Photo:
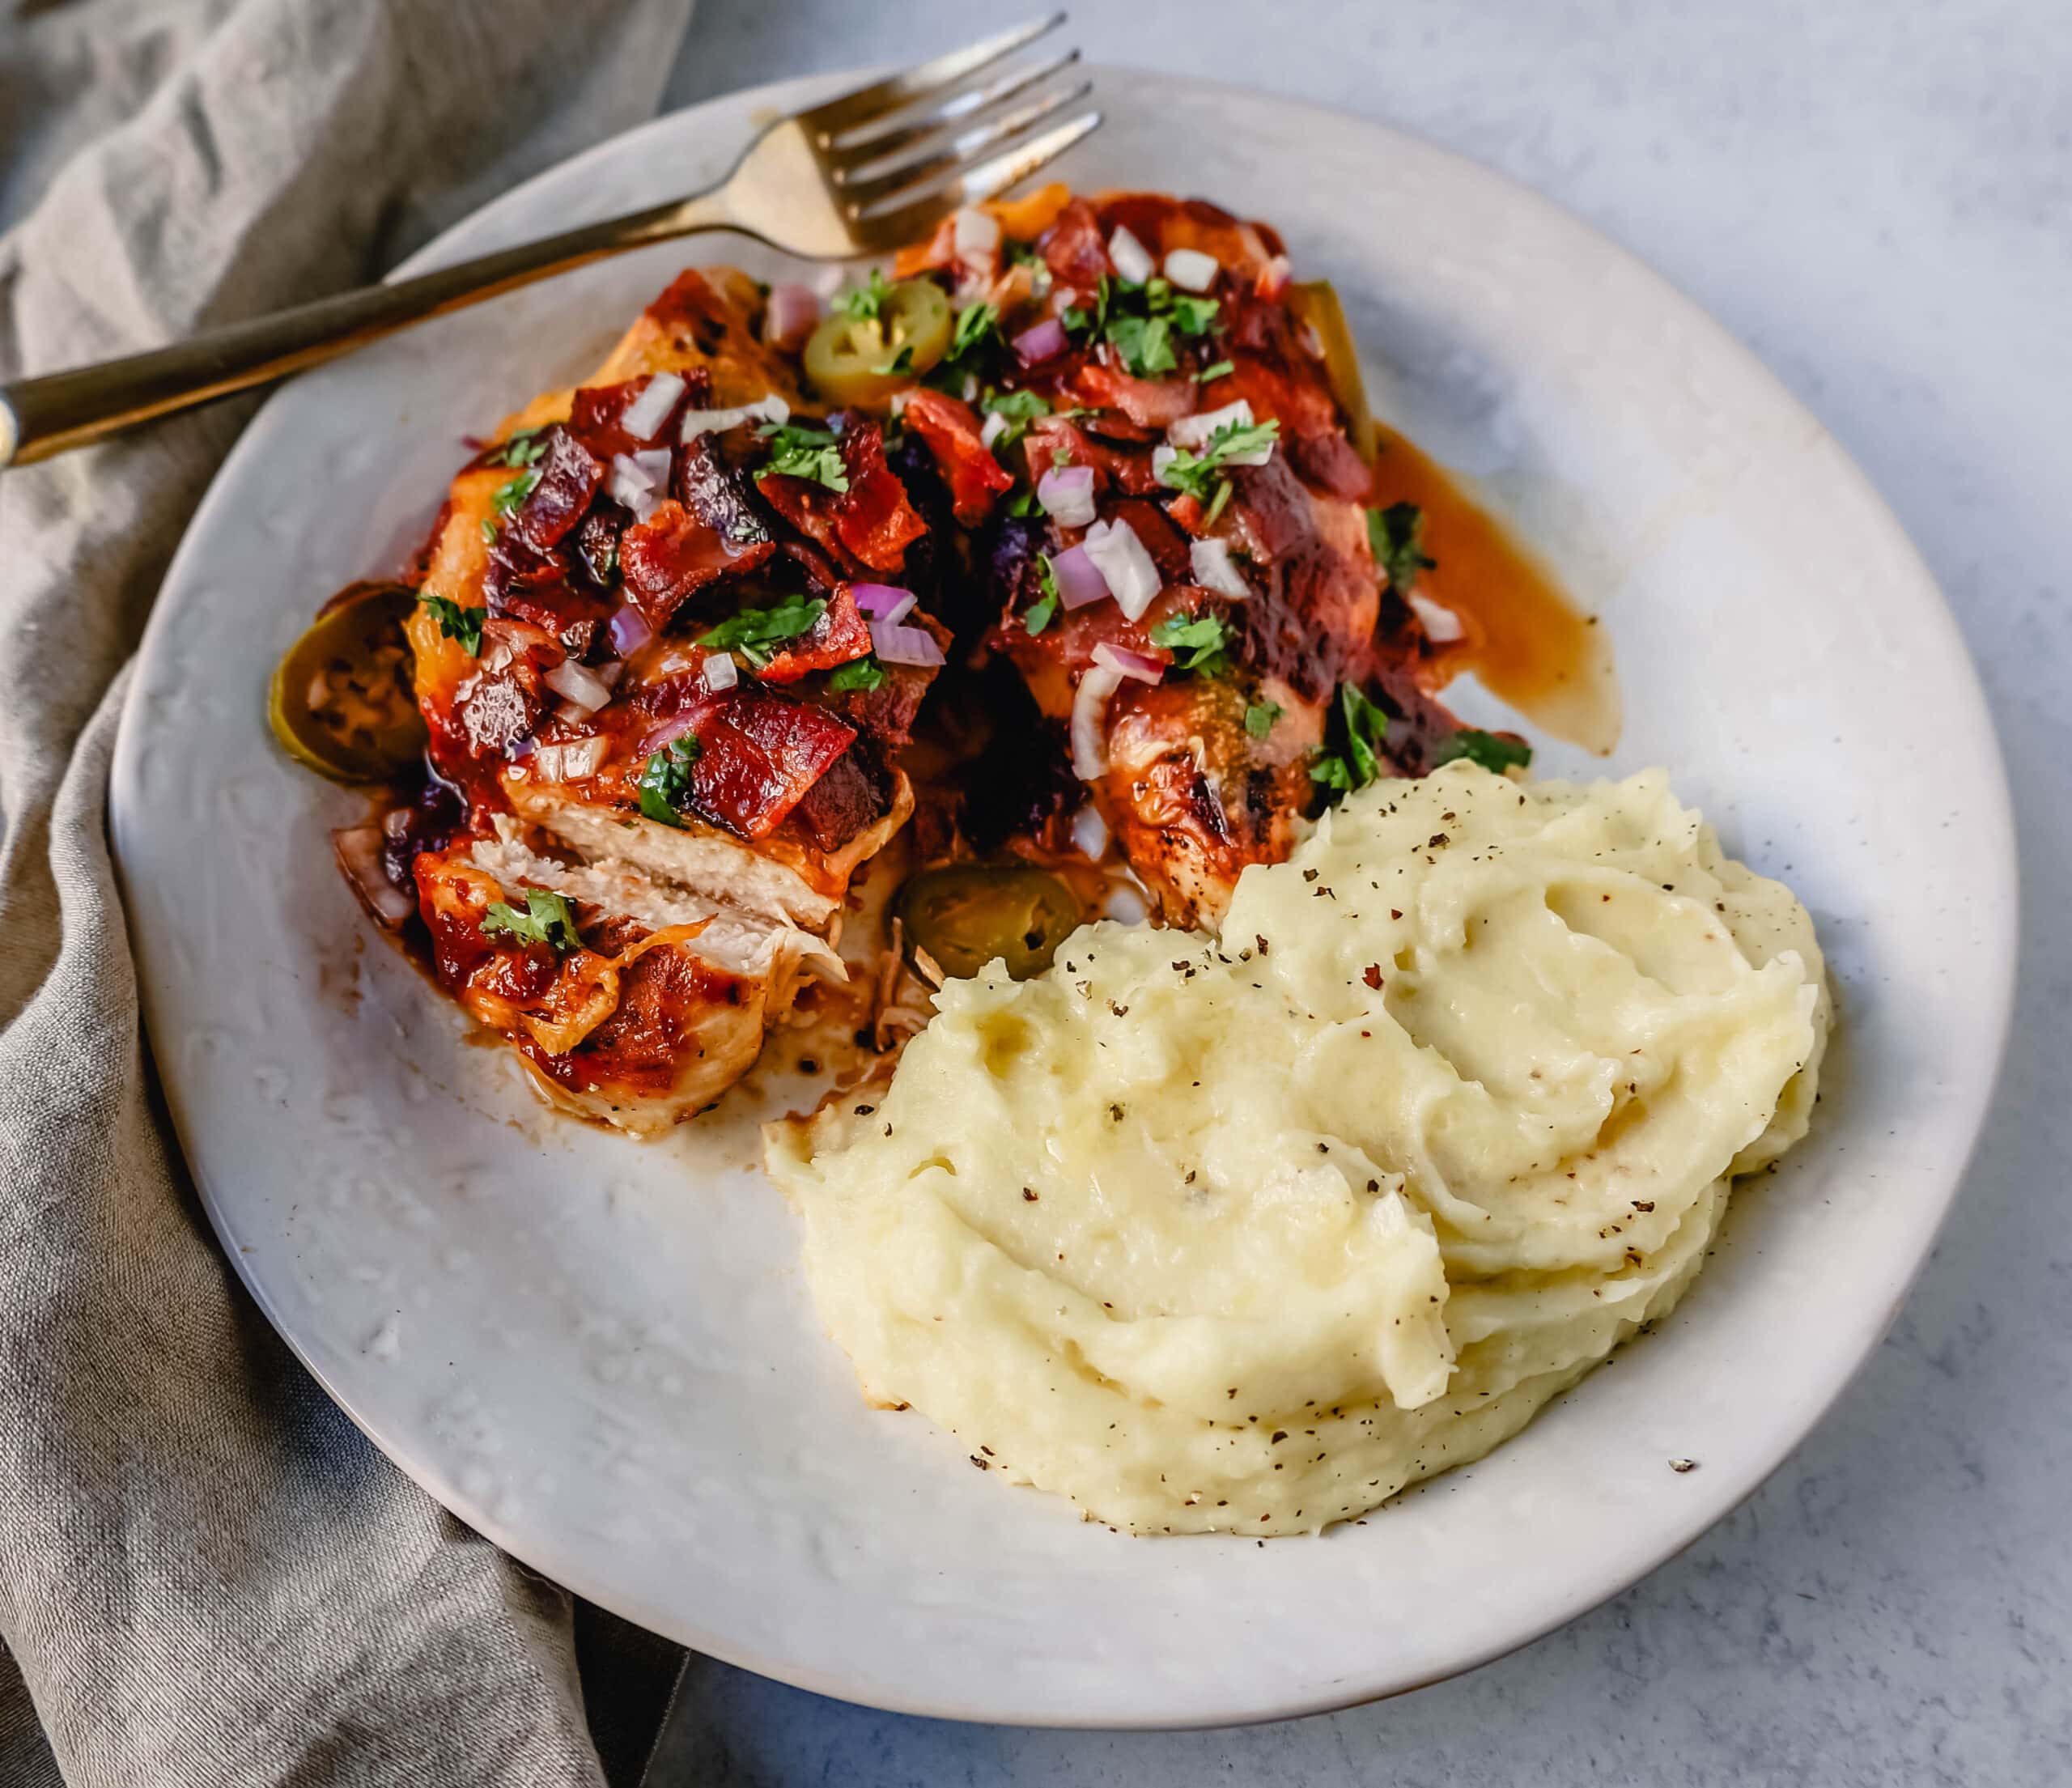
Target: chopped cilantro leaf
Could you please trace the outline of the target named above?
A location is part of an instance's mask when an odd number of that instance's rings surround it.
[[[488,466],[527,467],[534,465],[547,451],[544,439],[545,427],[517,431],[483,456],[482,464]]]
[[[828,686],[832,690],[842,692],[875,690],[886,681],[887,673],[874,655],[868,654],[836,667],[830,677]]]
[[[459,643],[469,656],[480,656],[482,624],[487,615],[484,608],[463,607],[448,598],[422,595],[418,599],[436,618],[442,635]]]
[[[874,367],[873,372],[881,376],[900,376],[911,374],[914,369],[914,353],[911,343],[902,346],[890,360]]]
[[[1111,344],[1127,369],[1137,376],[1151,377],[1176,369],[1173,337],[1204,337],[1217,326],[1219,300],[1177,292],[1167,279],[1156,274],[1142,284],[1115,281],[1104,275],[1099,282],[1093,310],[1072,306],[1060,316],[1069,334],[1098,337]]]
[[[1043,633],[1061,606],[1061,595],[1049,555],[1038,554],[1036,562],[1038,581],[1042,593],[1024,614],[1025,631],[1032,637]]]
[[[758,433],[771,444],[772,456],[764,471],[809,479],[838,492],[847,492],[849,484],[836,436],[831,431],[796,425],[763,423]]]
[[[528,887],[523,890],[526,908],[522,912],[503,901],[489,904],[480,928],[486,935],[507,934],[524,943],[545,945],[561,953],[580,948],[580,940],[571,909],[564,897],[542,888]]]
[[[997,331],[998,311],[991,303],[977,303],[964,307],[957,316],[948,358],[953,360],[961,359]]]
[[[1029,517],[1037,513],[1039,507],[1036,495],[1033,488],[1022,491],[1010,502],[1008,512],[1012,516],[1021,518]]]
[[[1152,377],[1174,369],[1178,363],[1170,341],[1171,323],[1166,316],[1144,317],[1122,315],[1110,321],[1106,337],[1128,371],[1139,377]]]
[[[1195,617],[1177,613],[1158,622],[1149,633],[1153,643],[1174,652],[1174,668],[1182,670],[1194,670],[1212,675],[1226,666],[1225,648],[1229,637],[1221,620],[1212,615]]]
[[[998,328],[999,312],[992,304],[980,302],[965,306],[957,312],[950,345],[942,359],[926,375],[925,383],[968,400],[975,395],[975,382],[1000,361],[1004,346]]]
[[[1212,528],[1226,505],[1232,494],[1233,487],[1228,478],[1219,481],[1215,493],[1204,518],[1203,525],[1204,530]]]
[[[1234,363],[1227,358],[1198,370],[1194,376],[1197,383],[1204,384],[1217,378],[1227,376],[1234,371]]]
[[[1176,452],[1159,477],[1168,487],[1200,498],[1207,495],[1211,478],[1219,474],[1234,457],[1250,453],[1263,447],[1270,447],[1278,438],[1279,420],[1270,418],[1266,423],[1246,426],[1233,420],[1214,429],[1199,453],[1183,449]]]
[[[537,468],[530,468],[521,471],[499,487],[492,496],[492,506],[498,516],[507,517],[520,507],[540,482],[541,474]]]
[[[1340,792],[1348,792],[1355,787],[1352,775],[1344,758],[1335,754],[1319,751],[1310,765],[1310,775],[1313,782]]]
[[[1531,763],[1531,748],[1522,741],[1475,728],[1462,728],[1441,743],[1432,758],[1434,767],[1463,758],[1500,774],[1512,767],[1522,767]]]
[[[1243,722],[1246,732],[1253,738],[1263,740],[1267,737],[1275,724],[1284,711],[1280,705],[1267,699],[1263,699],[1246,707]]]
[[[1391,715],[1385,707],[1369,699],[1352,683],[1340,684],[1339,705],[1343,724],[1344,746],[1341,753],[1319,751],[1309,771],[1313,781],[1344,792],[1365,787],[1381,774],[1380,752],[1385,743]]]
[[[494,544],[499,537],[499,524],[493,516],[485,516],[480,519],[479,531],[485,543]]]
[[[854,321],[871,321],[879,319],[884,301],[890,289],[881,270],[873,269],[865,286],[849,289],[838,295],[833,301],[833,308]]]
[[[1422,551],[1423,512],[1416,504],[1399,502],[1384,509],[1367,511],[1367,525],[1369,543],[1377,564],[1385,572],[1391,585],[1399,594],[1408,595],[1421,569],[1435,568],[1437,562]]]
[[[667,826],[682,826],[681,809],[688,803],[691,791],[690,771],[703,749],[697,737],[686,735],[669,742],[649,757],[638,782],[639,808],[646,818]]]
[[[980,409],[987,414],[997,414],[1006,419],[1007,426],[995,440],[994,448],[996,453],[1016,444],[1025,432],[1031,420],[1051,414],[1051,406],[1041,394],[1032,390],[1001,391],[988,389],[981,398]]]
[[[695,643],[712,651],[739,651],[754,668],[761,669],[774,655],[771,648],[811,631],[827,607],[826,598],[809,598],[801,593],[792,595],[771,607],[746,609],[696,637]]]

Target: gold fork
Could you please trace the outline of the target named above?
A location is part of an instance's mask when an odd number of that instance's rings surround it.
[[[404,280],[355,290],[210,332],[164,349],[0,385],[0,466],[28,463],[331,359],[405,326],[608,256],[704,231],[729,228],[805,259],[842,259],[884,253],[921,236],[954,207],[982,202],[1025,178],[1097,128],[1102,114],[1091,109],[1059,117],[1091,93],[1091,82],[1059,80],[1078,60],[1076,49],[1047,59],[1008,60],[1065,21],[1062,11],[937,57],[772,124],[754,140],[723,181],[703,193]]]

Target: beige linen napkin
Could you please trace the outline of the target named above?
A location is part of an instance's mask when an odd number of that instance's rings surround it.
[[[444,1514],[372,1448],[306,1376],[244,1295],[206,1230],[155,1098],[104,829],[107,770],[127,660],[189,511],[251,407],[249,401],[162,424],[136,439],[0,476],[0,1782],[158,1788],[215,1783],[559,1784],[602,1780],[577,1668],[570,1600]],[[523,176],[653,111],[691,0],[0,0],[0,222],[19,219],[0,242],[0,375],[40,371],[133,349],[372,278],[435,227]]]

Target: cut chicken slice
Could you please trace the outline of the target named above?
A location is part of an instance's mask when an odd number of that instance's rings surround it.
[[[833,852],[822,852],[783,832],[753,845],[688,815],[678,826],[665,826],[608,805],[584,802],[558,785],[507,779],[506,789],[515,811],[592,862],[613,859],[661,882],[759,915],[813,928],[824,928],[834,919],[855,869],[877,852],[911,815],[915,803],[911,784],[903,773],[894,773],[890,809]]]
[[[494,838],[468,839],[418,857],[414,872],[439,979],[464,1009],[511,1043],[551,1102],[635,1134],[656,1134],[713,1103],[754,1061],[767,1028],[785,1016],[807,977],[846,978],[840,960],[825,937],[778,915],[746,909],[669,885],[618,859],[571,864],[532,848],[516,822],[503,818]]]

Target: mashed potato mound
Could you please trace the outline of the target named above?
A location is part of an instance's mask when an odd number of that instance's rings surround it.
[[[805,1264],[817,1306],[873,1400],[919,1409],[1000,1475],[1068,1497],[1086,1515],[1136,1532],[1310,1531],[1367,1510],[1413,1480],[1480,1456],[1680,1296],[1700,1266],[1736,1174],[1764,1166],[1805,1132],[1829,1010],[1810,918],[1789,890],[1730,860],[1658,771],[1590,786],[1513,782],[1463,762],[1420,781],[1381,781],[1345,800],[1284,864],[1245,872],[1218,939],[1099,923],[1073,935],[1046,975],[1017,985],[999,970],[946,986],[886,1091],[860,1094],[769,1136],[770,1168],[805,1217]]]

